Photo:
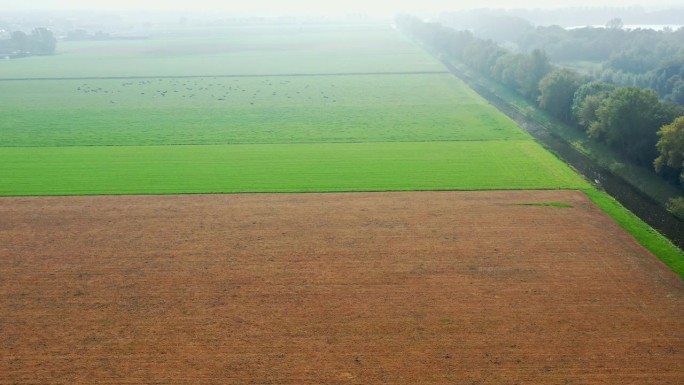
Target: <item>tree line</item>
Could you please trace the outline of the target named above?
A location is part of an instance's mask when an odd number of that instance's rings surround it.
[[[57,45],[57,39],[49,29],[42,28],[36,28],[29,34],[22,31],[13,31],[9,39],[0,40],[0,53],[8,57],[23,57],[35,55],[54,55]]]
[[[585,28],[566,30],[557,26],[538,27],[520,39],[520,49],[524,51],[533,47],[539,47],[548,52],[552,61],[586,61],[601,62],[603,66],[592,71],[593,77],[621,85],[631,85],[643,88],[652,88],[664,99],[684,105],[684,29],[658,31],[647,29],[624,30],[620,19],[613,19],[607,23],[607,28]]]
[[[535,49],[541,49],[545,51],[552,62],[588,62],[592,63],[588,70],[595,78],[612,82],[621,85],[632,85],[656,90],[662,98],[684,104],[684,27],[677,30],[665,28],[659,31],[651,29],[625,29],[622,19],[614,18],[608,21],[603,28],[589,27],[566,29],[556,25],[534,27],[528,20],[509,14],[473,12],[442,15],[440,19],[443,25],[472,30],[477,37],[491,39],[515,52],[529,52]]]
[[[461,62],[476,71],[514,90],[560,120],[585,131],[590,138],[604,143],[614,149],[628,161],[638,165],[653,167],[665,179],[684,185],[684,107],[669,100],[662,100],[654,89],[631,86],[619,86],[612,82],[594,78],[574,71],[553,66],[544,50],[534,49],[528,53],[515,53],[503,48],[493,41],[477,38],[469,31],[453,29],[434,22],[426,22],[411,16],[398,16],[397,26],[446,59]],[[679,204],[684,215],[684,197],[669,202],[672,210],[676,211]]]

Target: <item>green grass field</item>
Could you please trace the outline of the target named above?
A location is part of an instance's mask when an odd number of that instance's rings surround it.
[[[161,31],[151,40],[62,43],[56,57],[29,58],[2,63],[4,78],[35,77],[43,80],[4,80],[0,101],[3,111],[0,142],[0,195],[156,194],[173,193],[515,189],[585,188],[585,182],[459,80],[448,74],[436,61],[389,27],[349,26],[340,27],[310,26],[306,27],[251,27],[175,32]]]
[[[363,142],[527,139],[526,135],[510,120],[497,112],[460,81],[447,74],[428,75],[381,75],[166,79],[15,81],[2,83],[6,92],[0,99],[5,110],[0,126],[0,146],[54,146],[141,145],[268,143]]]
[[[144,194],[254,192],[394,191],[411,190],[546,189],[576,189],[589,187],[580,177],[532,140],[519,141],[384,143],[356,143],[204,146],[141,146],[10,148],[0,150],[0,179],[11,182],[0,185],[0,195]]]
[[[90,77],[133,76],[206,76],[248,74],[293,74],[429,71],[444,71],[443,67],[417,47],[408,43],[399,33],[384,25],[337,25],[311,24],[310,25],[250,26],[175,29],[171,31],[153,30],[147,40],[60,42],[56,56],[26,58],[14,61],[0,61],[0,78]]]

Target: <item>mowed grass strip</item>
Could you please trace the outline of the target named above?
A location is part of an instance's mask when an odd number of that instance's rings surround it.
[[[0,101],[6,108],[0,126],[0,146],[74,146],[284,143],[477,140],[522,139],[530,138],[509,119],[495,110],[459,80],[449,75],[367,75],[363,76],[332,76],[172,79],[4,82],[7,92],[0,96]]]
[[[115,147],[72,147],[0,148],[0,196],[31,195],[142,194],[259,192],[397,191],[410,190],[583,189],[587,184],[568,167],[533,141],[492,141],[488,142],[451,142],[261,145]]]

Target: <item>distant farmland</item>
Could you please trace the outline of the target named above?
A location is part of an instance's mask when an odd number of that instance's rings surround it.
[[[220,29],[211,37],[184,37],[170,34],[150,41],[67,43],[55,58],[29,58],[18,68],[13,61],[4,73],[7,79],[31,76],[44,80],[3,80],[2,104],[6,110],[0,128],[1,195],[56,195],[254,192],[512,189],[550,189],[587,187],[579,177],[533,142],[531,138],[461,82],[446,73],[432,58],[391,30],[374,27],[364,32],[347,28],[308,31],[262,29],[235,30],[234,39],[247,39],[235,47],[249,46],[272,59],[244,62],[252,53],[218,44],[219,54],[210,54],[209,45],[224,40]],[[255,63],[274,65],[270,72],[253,76]],[[81,78],[73,80],[69,65],[79,66]],[[54,60],[52,70],[43,69],[44,60]],[[312,56],[328,59],[311,67]],[[215,61],[225,64],[220,68],[206,67]],[[99,67],[104,54],[109,64]],[[165,63],[154,66],[137,61]],[[328,57],[344,54],[344,60]],[[289,67],[296,57],[301,63]],[[282,75],[297,72],[298,76]]]
[[[392,384],[609,384],[682,384],[684,351],[684,282],[632,238],[623,227],[684,278],[684,260],[679,250],[572,170],[425,53],[389,27],[354,24],[152,30],[150,40],[60,43],[58,55],[0,62],[0,87],[0,305],[0,384]]]
[[[88,146],[271,143],[368,142],[530,139],[514,123],[499,113],[457,79],[447,74],[380,74],[367,75],[275,77],[152,78],[105,80],[43,80],[3,82],[3,104],[7,111],[2,122],[2,146]]]
[[[246,75],[346,73],[427,71],[446,71],[440,64],[428,56],[418,47],[407,42],[399,33],[384,25],[311,25],[297,26],[254,26],[191,28],[176,30],[152,30],[150,40],[93,41],[89,42],[60,42],[56,57],[34,57],[1,63],[3,71],[0,78],[91,77],[106,77],[185,76]]]

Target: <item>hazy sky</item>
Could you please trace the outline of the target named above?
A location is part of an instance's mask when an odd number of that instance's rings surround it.
[[[256,11],[274,13],[328,13],[349,12],[392,13],[404,11],[436,11],[469,8],[540,8],[578,6],[627,6],[640,4],[646,6],[663,5],[684,6],[684,0],[476,0],[472,1],[460,0],[293,0],[286,1],[262,0],[242,0],[238,1],[202,0],[179,1],[169,0],[0,0],[0,10],[43,10],[84,9],[97,10],[104,9],[119,10],[123,9],[150,10],[162,9],[169,10],[183,10],[188,9],[200,11],[219,10],[242,12]]]

